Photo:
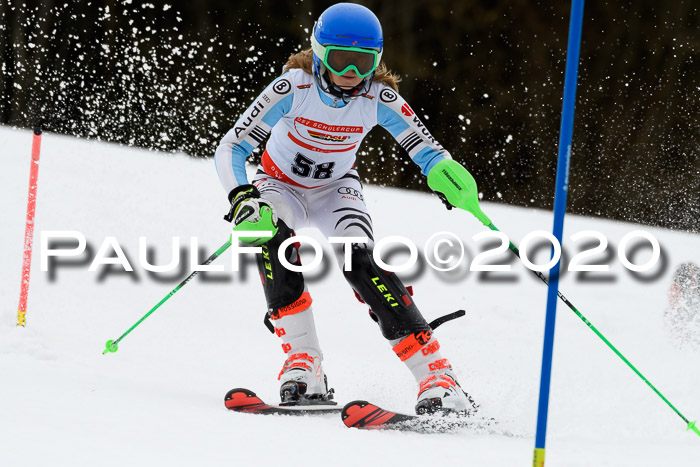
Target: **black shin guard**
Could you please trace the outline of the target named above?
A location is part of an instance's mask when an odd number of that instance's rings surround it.
[[[256,255],[257,264],[263,286],[268,308],[265,322],[269,329],[273,326],[269,322],[269,318],[277,319],[287,312],[299,307],[308,308],[311,300],[308,294],[304,294],[305,290],[304,279],[302,273],[289,270],[280,263],[278,255],[278,249],[282,242],[294,235],[294,231],[287,226],[280,219],[277,234],[265,244],[261,246],[263,252]],[[293,244],[284,251],[286,260],[293,265],[301,265],[297,244]]]
[[[384,337],[389,340],[397,339],[412,333],[431,330],[430,326],[424,319],[406,288],[395,274],[382,270],[373,260],[372,251],[363,246],[353,245],[352,254],[352,271],[344,271],[345,277],[363,301],[369,305]]]

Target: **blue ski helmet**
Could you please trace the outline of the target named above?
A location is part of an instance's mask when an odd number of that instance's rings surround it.
[[[338,3],[326,9],[320,16],[313,29],[311,40],[313,55],[313,74],[320,81],[326,71],[330,70],[337,74],[342,74],[353,68],[359,76],[364,78],[363,83],[370,82],[376,68],[380,63],[383,50],[383,35],[381,25],[378,19],[372,11],[361,5],[350,3]]]

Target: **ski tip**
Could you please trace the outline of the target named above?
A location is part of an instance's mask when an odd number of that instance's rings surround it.
[[[349,402],[343,406],[343,413],[345,413],[348,409],[352,410],[354,406],[355,407],[359,407],[362,408],[368,405],[373,405],[368,402],[369,401],[361,400],[357,400]]]
[[[358,422],[362,417],[361,415],[364,411],[365,407],[371,405],[368,401],[360,400],[356,400],[348,403],[344,406],[341,412],[341,417],[344,424],[348,427],[359,427]]]
[[[369,404],[369,402],[360,400],[356,400],[356,401],[349,402],[343,406],[343,410],[348,409],[346,408],[351,407],[357,405],[361,407],[363,407],[368,404]]]
[[[392,420],[396,415],[396,413],[387,411],[369,402],[361,400],[356,400],[345,405],[341,413],[342,420],[347,427],[352,428],[365,428],[380,427],[384,426]]]
[[[352,401],[345,404],[345,408],[346,407],[354,405],[364,405],[371,404],[367,401],[363,400],[354,400],[356,401]]]

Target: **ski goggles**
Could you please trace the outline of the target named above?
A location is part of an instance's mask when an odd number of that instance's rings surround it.
[[[368,76],[375,71],[381,59],[381,52],[370,49],[355,47],[329,45],[327,46],[321,45],[313,39],[312,44],[314,52],[322,61],[326,68],[337,75],[342,75],[351,70],[355,71],[359,77],[364,78]]]

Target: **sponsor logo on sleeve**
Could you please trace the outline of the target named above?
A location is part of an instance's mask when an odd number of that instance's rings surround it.
[[[440,151],[444,149],[440,144],[430,133],[424,125],[416,115],[413,115],[413,122],[427,140],[434,144]]]
[[[266,106],[259,100],[250,109],[250,114],[245,117],[245,119],[241,119],[238,125],[234,128],[236,136],[236,138],[239,138],[241,134],[247,131],[251,124],[262,111]]]
[[[291,83],[286,79],[280,79],[273,85],[273,89],[275,93],[280,94],[285,94],[289,92],[291,88]]]
[[[379,96],[381,101],[389,103],[397,100],[397,95],[393,90],[385,88],[380,92]]]

